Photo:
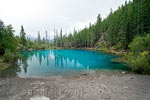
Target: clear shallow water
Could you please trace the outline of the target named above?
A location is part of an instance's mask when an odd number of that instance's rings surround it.
[[[21,52],[22,56],[23,54],[23,59],[18,61],[19,65],[19,69],[15,70],[16,71],[16,75],[20,77],[43,77],[54,76],[61,75],[59,76],[70,75],[75,75],[99,69],[102,70],[128,70],[128,67],[121,63],[110,62],[114,58],[116,58],[116,56],[105,54],[96,51],[80,50],[40,50],[38,51],[29,51]]]

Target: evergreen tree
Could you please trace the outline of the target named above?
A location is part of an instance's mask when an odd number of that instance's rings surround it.
[[[23,46],[24,48],[26,45],[26,36],[25,38],[26,33],[25,33],[23,25],[21,27],[20,35],[21,43]]]
[[[99,40],[101,31],[101,27],[102,19],[100,14],[99,13],[97,19],[96,24],[94,30],[94,37],[95,37],[94,41],[97,42]]]
[[[46,29],[46,43],[48,43],[48,34]]]
[[[37,43],[39,47],[41,43],[41,38],[39,30],[38,32],[38,38]]]
[[[62,29],[61,27],[60,34],[60,45],[62,48],[63,43],[63,39],[62,41],[63,38],[62,37]]]

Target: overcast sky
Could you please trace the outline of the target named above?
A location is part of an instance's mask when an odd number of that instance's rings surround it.
[[[26,35],[33,37],[37,37],[37,31],[40,31],[41,35],[41,36],[45,36],[45,30],[47,30],[50,38],[51,37],[52,38],[54,33],[53,32],[54,28],[58,29],[62,28],[64,33],[67,32],[71,31],[75,28],[79,30],[83,28],[87,25],[88,27],[89,22],[94,23],[96,20],[97,15],[100,13],[103,19],[104,18],[109,14],[111,7],[113,11],[117,9],[119,5],[125,4],[123,3],[127,0],[0,0],[0,19],[7,25],[11,23],[15,30],[16,30],[15,34],[19,34],[21,25],[23,25],[26,33],[28,34]]]

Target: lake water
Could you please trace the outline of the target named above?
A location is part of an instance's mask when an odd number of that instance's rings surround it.
[[[96,70],[124,70],[124,71],[128,70],[128,67],[125,65],[121,63],[111,62],[112,59],[118,57],[116,56],[110,55],[102,53],[96,51],[80,50],[39,50],[35,51],[25,51],[20,53],[23,55],[23,59],[19,60],[18,62],[19,66],[17,66],[14,74],[20,77],[39,77],[58,76],[71,75],[75,75],[79,74]]]

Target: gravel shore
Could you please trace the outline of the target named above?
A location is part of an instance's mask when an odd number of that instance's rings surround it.
[[[0,79],[0,100],[150,100],[150,76],[142,75],[124,74],[126,75],[114,75],[110,76],[104,75],[95,77],[86,75],[75,76],[69,77],[59,77],[59,76],[47,78],[16,78],[18,77],[12,78]]]

